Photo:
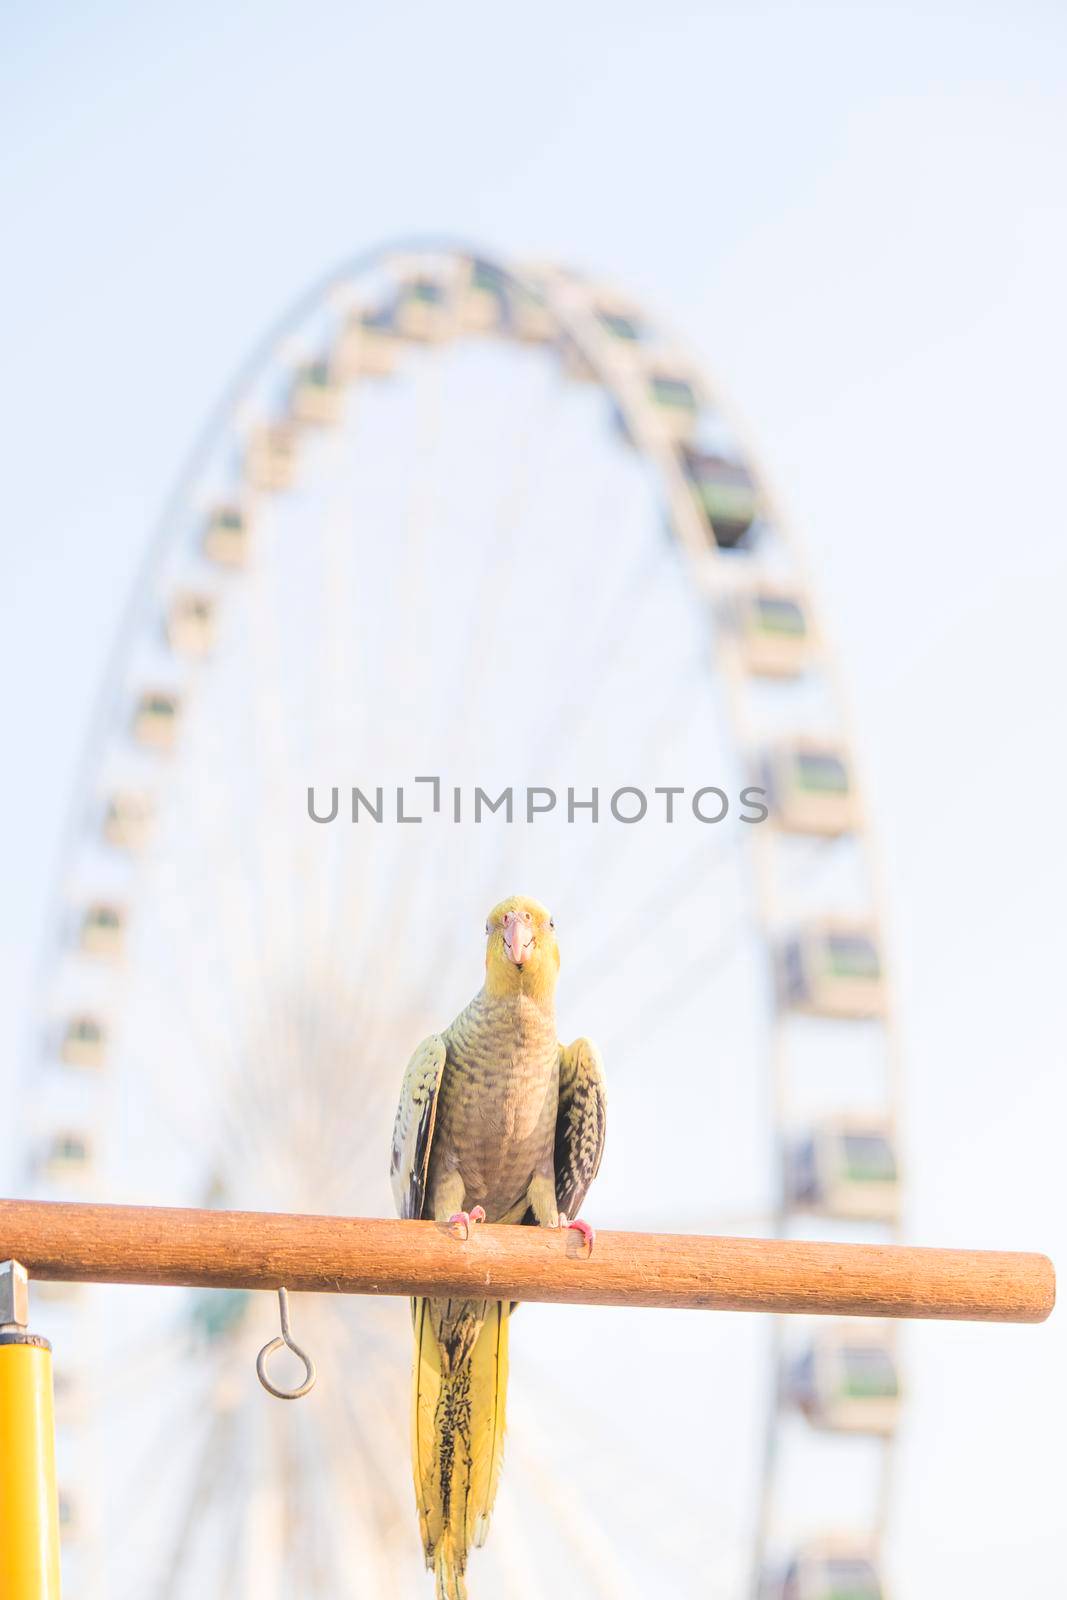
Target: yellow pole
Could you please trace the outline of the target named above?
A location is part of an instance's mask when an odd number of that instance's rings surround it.
[[[26,1273],[18,1262],[0,1262],[0,1595],[5,1600],[60,1600],[60,1576],[51,1347],[46,1339],[26,1331],[27,1312]]]

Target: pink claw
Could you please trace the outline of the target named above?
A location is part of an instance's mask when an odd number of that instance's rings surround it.
[[[463,1241],[469,1240],[471,1225],[486,1221],[486,1214],[484,1208],[477,1204],[470,1212],[460,1211],[450,1216],[448,1225],[454,1237]],[[462,1232],[457,1231],[462,1226]]]
[[[582,1219],[568,1219],[565,1213],[561,1213],[559,1224],[562,1229],[578,1231],[581,1235],[584,1243],[583,1256],[587,1257],[591,1254],[595,1237],[595,1231],[593,1227]]]

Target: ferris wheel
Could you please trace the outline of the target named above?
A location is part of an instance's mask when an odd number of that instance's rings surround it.
[[[591,1212],[611,1225],[887,1239],[899,1229],[898,1079],[869,831],[825,644],[784,523],[721,404],[683,348],[615,287],[548,265],[517,266],[435,242],[383,249],[333,276],[285,315],[234,382],[183,473],[130,601],[76,791],[41,979],[25,1104],[26,1189],[42,1197],[373,1214],[387,1213],[389,1128],[400,1074],[415,1042],[448,1022],[480,984],[480,931],[488,906],[517,890],[552,905],[563,953],[561,1034],[595,1037],[606,1060],[613,1125]],[[728,1595],[766,1600],[880,1600],[900,1369],[893,1326],[527,1306],[513,1327],[511,1434],[493,1535],[470,1577],[476,1595]],[[275,1311],[265,1295],[38,1285],[40,1322],[55,1344],[65,1581],[72,1600],[425,1594],[406,1455],[409,1331],[401,1304],[294,1296],[297,1333],[321,1372],[317,1390],[297,1407],[274,1407],[255,1383],[254,1356]],[[738,797],[760,791],[770,816],[742,812]]]

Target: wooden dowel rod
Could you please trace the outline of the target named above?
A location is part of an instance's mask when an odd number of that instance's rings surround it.
[[[435,1223],[322,1216],[0,1200],[0,1259],[20,1259],[34,1279],[270,1289],[401,1295],[425,1294],[590,1304],[1022,1322],[1042,1322],[1054,1305],[1054,1271],[1048,1258],[1035,1254],[598,1231],[593,1254],[584,1259],[579,1235],[529,1227],[476,1225],[465,1244]]]

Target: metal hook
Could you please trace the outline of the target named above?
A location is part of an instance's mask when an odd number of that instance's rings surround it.
[[[278,1293],[281,1327],[281,1334],[264,1345],[257,1356],[256,1369],[260,1383],[270,1394],[280,1399],[297,1399],[307,1394],[315,1384],[317,1375],[314,1363],[307,1353],[293,1341],[290,1330],[287,1291],[284,1287],[279,1287]],[[288,1347],[304,1365],[306,1377],[303,1383],[292,1389],[279,1388],[268,1377],[265,1364],[272,1353],[284,1346]]]

